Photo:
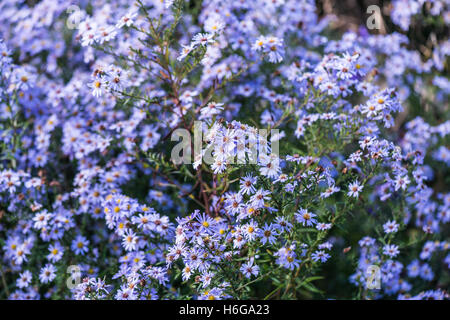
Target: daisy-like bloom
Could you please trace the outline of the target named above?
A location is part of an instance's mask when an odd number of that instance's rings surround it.
[[[220,33],[223,29],[225,25],[224,24],[220,19],[220,18],[215,17],[211,17],[207,19],[204,26],[205,31],[209,32],[210,33]]]
[[[57,270],[54,265],[50,264],[46,264],[41,270],[40,275],[39,273],[39,278],[42,283],[48,283],[52,281],[55,279]]]
[[[348,159],[350,160],[348,161],[354,163],[362,161],[361,155],[362,157],[362,152],[359,150],[355,152],[350,155]]]
[[[450,149],[445,147],[446,146],[440,146],[434,153],[433,151],[433,156],[436,160],[441,161],[447,164],[447,166],[450,166]]]
[[[240,220],[244,219],[253,215],[254,215],[257,209],[257,208],[253,207],[255,206],[247,205],[249,206],[241,207],[240,212],[237,219]]]
[[[340,60],[336,63],[335,68],[337,71],[337,77],[343,80],[347,80],[351,78],[355,75],[351,65],[347,60],[343,59],[338,59]]]
[[[278,230],[282,232],[290,232],[293,226],[291,223],[287,221],[285,217],[281,216],[278,216],[275,220],[275,222],[274,227]]]
[[[127,83],[123,70],[114,66],[110,66],[108,71],[106,74],[106,79],[104,80],[108,81],[108,85],[109,89],[117,91],[121,90],[122,88],[127,86]]]
[[[194,98],[195,97],[199,95],[199,93],[200,92],[196,91],[185,90],[179,97],[182,102],[186,104],[192,103]]]
[[[225,294],[223,288],[211,288],[213,289],[204,292],[198,299],[201,300],[219,300],[231,298],[231,296]]]
[[[394,184],[395,191],[396,191],[400,189],[405,190],[407,186],[410,182],[409,178],[405,175],[398,175],[395,179],[395,186]]]
[[[154,288],[146,288],[141,292],[140,296],[142,297],[139,299],[144,300],[159,300],[159,297],[156,289]]]
[[[421,266],[420,270],[419,275],[422,279],[429,281],[432,281],[434,277],[434,273],[433,273],[432,269],[429,264],[425,263]]]
[[[358,142],[360,146],[363,150],[372,145],[376,140],[376,139],[377,138],[368,136]]]
[[[96,30],[94,28],[90,28],[92,29],[86,30],[82,33],[81,44],[83,47],[90,46],[95,42],[95,38],[96,34],[95,35]]]
[[[182,273],[182,277],[183,281],[187,281],[191,276],[193,270],[192,269],[189,265],[186,265],[183,269]]]
[[[242,229],[243,229],[244,235],[249,241],[254,241],[259,233],[259,229],[257,225],[254,221],[252,221],[244,225]]]
[[[134,286],[130,287],[129,285],[125,284],[118,290],[115,296],[115,299],[118,300],[137,300],[138,297],[137,294],[134,289]]]
[[[7,171],[2,171],[0,174],[0,184],[1,184],[5,185],[7,190],[12,194],[16,191],[16,187],[19,187],[21,183],[20,178],[20,176],[16,173],[9,170],[5,170]]]
[[[274,229],[273,225],[267,225],[267,222],[264,227],[261,230],[260,228],[259,234],[260,240],[263,245],[267,243],[272,244],[274,244],[276,241],[276,237],[278,234],[278,232]]]
[[[227,165],[226,161],[218,158],[216,158],[214,162],[211,166],[211,169],[213,169],[214,173],[217,174],[221,173],[226,169]]]
[[[18,70],[15,75],[16,79],[17,87],[23,90],[26,90],[32,87],[33,87],[36,77],[22,68],[18,69]]]
[[[363,185],[362,187],[357,179],[356,181],[350,184],[349,185],[349,190],[347,194],[349,196],[357,198],[358,197],[360,192],[362,191],[363,187]]]
[[[203,231],[210,230],[210,228],[214,227],[215,223],[215,220],[209,216],[204,213],[203,214],[198,216],[197,219],[200,225],[200,229]]]
[[[226,197],[224,209],[231,215],[235,215],[240,213],[243,206],[242,201],[242,195],[238,193],[231,193]]]
[[[398,231],[399,225],[394,221],[387,221],[383,226],[385,234],[386,233],[394,233]]]
[[[255,265],[254,264],[254,259],[252,256],[248,262],[243,264],[240,269],[240,270],[244,275],[247,278],[251,278],[252,275],[256,277],[259,273],[259,266]]]
[[[247,174],[246,176],[240,179],[240,188],[239,193],[244,194],[250,195],[256,192],[256,190],[255,185],[257,181],[257,177],[252,176],[251,174]]]
[[[215,232],[218,237],[224,237],[228,238],[229,234],[229,226],[225,223],[218,223],[215,227]]]
[[[122,17],[116,25],[115,27],[118,29],[122,28],[124,26],[130,27],[134,22],[133,18],[134,19],[137,15],[137,12],[134,10],[130,11],[126,14],[126,15]]]
[[[362,106],[361,111],[361,113],[366,114],[368,118],[372,118],[377,116],[381,110],[381,108],[378,104],[374,104],[369,101],[370,102]]]
[[[259,189],[250,199],[252,206],[259,207],[264,207],[266,201],[270,200],[270,196],[268,196],[270,193],[270,191],[262,190],[264,189]]]
[[[151,230],[154,226],[150,223],[151,221],[151,215],[146,213],[143,213],[138,216],[136,216],[132,217],[132,219],[133,223],[143,230]]]
[[[268,57],[270,62],[273,63],[278,63],[282,61],[283,59],[284,52],[282,39],[281,39],[274,37],[267,37],[266,40],[267,50],[269,53]]]
[[[256,40],[252,46],[252,50],[257,51],[262,51],[266,43],[266,39],[265,36],[259,36]]]
[[[17,287],[21,288],[25,288],[29,286],[31,284],[32,278],[32,274],[29,270],[25,270],[27,271],[22,272],[19,276],[16,283]]]
[[[127,229],[122,236],[122,244],[126,251],[135,251],[137,248],[138,237],[136,235],[131,229]]]
[[[266,37],[264,36],[259,36],[256,40],[252,46],[252,50],[259,52],[260,51],[268,53],[268,58],[271,63],[277,63],[282,61],[284,52],[283,45],[283,40],[279,38],[271,36]]]
[[[200,110],[202,118],[209,119],[207,118],[212,118],[213,116],[222,113],[220,112],[224,110],[223,105],[223,103],[219,103],[211,102],[209,104]]]
[[[334,245],[330,242],[328,241],[323,243],[319,245],[318,244],[318,249],[322,250],[323,249],[331,250],[331,249],[333,246]]]
[[[316,229],[320,231],[322,231],[329,230],[332,226],[332,224],[330,223],[319,223],[316,225]]]
[[[297,222],[301,223],[304,226],[312,226],[317,223],[317,219],[313,218],[317,216],[313,213],[312,213],[305,209],[301,209],[294,215],[296,218]]]
[[[10,63],[11,61],[12,63],[12,58],[10,57],[11,53],[11,50],[7,48],[7,47],[0,39],[0,66],[2,63],[5,64],[5,65]]]
[[[261,150],[259,150],[260,156],[260,167],[259,169],[261,174],[270,178],[277,178],[281,170],[280,166],[280,162],[278,156],[275,154],[271,154],[270,156],[266,156],[262,154],[261,155]]]
[[[400,252],[397,245],[393,245],[393,244],[391,245],[385,245],[383,248],[383,254],[384,254],[390,257],[396,257],[399,253]]]
[[[408,277],[414,278],[418,276],[420,272],[420,263],[418,259],[414,259],[408,266],[407,269],[408,273]]]
[[[241,230],[237,231],[233,234],[234,239],[233,240],[233,247],[236,249],[240,249],[244,246],[246,242],[246,238],[243,235]]]
[[[192,45],[195,46],[200,45],[205,46],[208,44],[214,43],[214,35],[210,33],[199,33],[195,35],[192,40]]]
[[[28,261],[27,256],[28,255],[30,254],[30,250],[26,243],[24,243],[16,247],[15,251],[13,253],[13,259],[15,264],[20,265],[24,262]]]
[[[426,260],[431,258],[432,254],[437,248],[435,242],[431,241],[427,241],[424,246],[421,252],[419,257],[423,260]]]
[[[289,176],[286,174],[283,173],[279,175],[277,179],[274,180],[274,183],[280,182],[283,183],[287,182],[289,180]],[[288,157],[287,155],[286,159],[287,161],[287,157]]]
[[[312,260],[316,262],[318,261],[322,262],[322,263],[327,261],[330,257],[330,255],[324,251],[323,250],[319,250],[315,252],[311,255]]]
[[[295,180],[294,183],[287,183],[284,188],[285,192],[289,193],[293,193],[295,189],[296,185],[297,187],[297,183]]]
[[[64,252],[64,248],[61,246],[59,242],[55,242],[57,243],[50,245],[49,250],[50,253],[47,255],[47,259],[54,263],[58,261],[62,258]]]
[[[101,27],[97,29],[97,32],[94,39],[100,44],[102,44],[105,42],[107,42],[115,38],[117,34],[117,32],[115,26],[110,26],[108,27]]]
[[[164,285],[168,280],[167,274],[167,270],[165,268],[161,267],[154,267],[146,269],[144,274],[150,277],[158,282],[159,284]]]
[[[103,92],[103,88],[106,86],[104,81],[102,78],[98,77],[96,78],[95,78],[93,82],[88,85],[91,89],[92,87],[92,95],[95,97],[99,97],[101,96]]]
[[[189,54],[194,48],[195,47],[191,44],[187,45],[182,45],[182,47],[179,56],[177,58],[178,61],[181,61],[186,58]]]
[[[285,268],[292,270],[299,267],[299,262],[300,264],[301,260],[296,258],[296,254],[294,251],[295,247],[293,246],[289,246],[291,247],[284,247],[279,249],[274,255],[274,256],[278,257],[276,261],[277,264]]]
[[[205,258],[205,251],[202,249],[198,247],[194,247],[194,248],[187,251],[186,250],[185,257],[185,263],[191,267],[191,269],[197,269],[203,264],[202,259]]]
[[[376,240],[370,237],[368,237],[366,236],[358,242],[359,246],[368,248],[375,245]]]
[[[12,256],[20,244],[20,238],[16,236],[15,236],[7,239],[5,244],[2,248],[6,251],[6,255],[8,256]]]
[[[321,193],[320,197],[323,198],[327,198],[331,196],[333,194],[340,191],[340,188],[333,185],[329,187],[328,187],[325,191]]]
[[[330,81],[322,81],[319,86],[320,90],[325,92],[329,95],[336,97],[339,95],[340,91],[339,92],[339,87],[334,83]]]
[[[89,251],[89,246],[88,248],[89,242],[85,237],[84,237],[80,235],[76,235],[78,236],[72,241],[71,246],[71,250],[77,255],[83,255]]]
[[[48,223],[51,217],[51,214],[50,214],[45,210],[41,212],[36,214],[36,215],[33,219],[34,223],[33,227],[36,229],[41,229],[47,226]]]
[[[202,288],[205,288],[210,285],[211,281],[214,276],[214,273],[210,272],[204,272],[200,277],[200,281],[202,284]]]
[[[184,243],[179,243],[169,249],[169,252],[167,256],[171,255],[174,258],[170,260],[172,262],[176,260],[186,253],[186,248],[184,244]],[[170,259],[165,259],[168,260]]]

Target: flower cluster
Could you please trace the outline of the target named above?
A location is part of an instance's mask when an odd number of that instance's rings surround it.
[[[300,298],[353,299],[448,299],[450,259],[449,123],[449,41],[442,33],[442,25],[449,22],[449,3],[442,0],[394,0],[384,8],[386,30],[369,32],[362,24],[358,30],[341,23],[313,0],[256,1],[205,1],[163,0],[80,1],[78,11],[68,16],[66,1],[43,0],[32,4],[8,0],[0,1],[0,261],[0,299],[296,299]]]

